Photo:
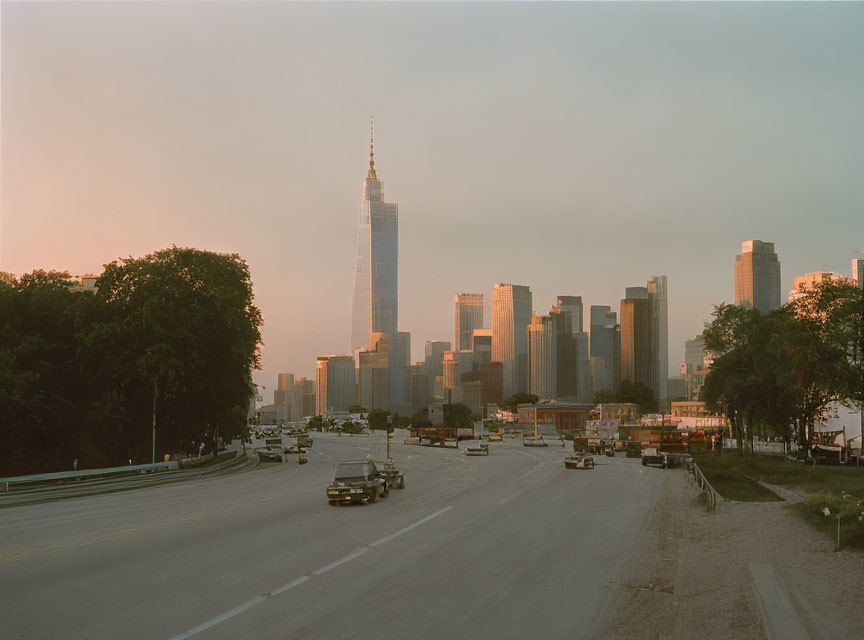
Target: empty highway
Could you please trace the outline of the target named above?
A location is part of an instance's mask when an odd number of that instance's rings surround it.
[[[248,472],[145,489],[0,510],[0,590],[3,600],[3,636],[10,638],[150,638],[170,640],[185,638],[500,638],[504,637],[589,638],[601,631],[605,607],[651,509],[662,470],[643,467],[634,459],[597,457],[595,470],[565,470],[564,451],[555,441],[547,448],[525,448],[517,439],[491,444],[489,457],[466,457],[462,451],[403,445],[398,434],[391,454],[406,473],[406,489],[370,505],[328,506],[325,493],[334,461],[384,456],[384,436],[315,435],[308,464],[264,465]]]

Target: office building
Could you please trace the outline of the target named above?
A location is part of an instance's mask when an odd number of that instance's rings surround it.
[[[425,360],[427,380],[429,385],[427,393],[430,399],[439,398],[443,398],[443,360],[445,352],[452,350],[452,345],[450,341],[440,340],[430,340],[425,342]]]
[[[315,384],[316,406],[316,414],[345,411],[355,402],[355,362],[353,356],[335,355],[319,356],[316,362],[316,379]]]
[[[461,389],[462,378],[464,374],[473,370],[473,353],[470,351],[448,351],[443,354],[442,373],[443,398],[446,403],[451,403],[462,402],[462,387]]]
[[[592,371],[592,393],[604,390],[616,390],[621,377],[620,370],[620,328],[617,322],[617,314],[608,306],[591,305],[590,310],[590,356]]]
[[[621,300],[620,317],[620,334],[621,354],[620,358],[621,380],[628,380],[652,386],[652,339],[653,335],[651,301],[646,287],[627,287],[625,293],[625,298]]]
[[[857,284],[859,288],[864,288],[864,259],[858,258],[852,260],[852,265],[851,276],[853,281]]]
[[[689,340],[685,341],[685,368],[682,373],[686,374],[695,372],[703,369],[705,352],[704,345],[704,339],[700,335]]]
[[[742,241],[741,254],[735,256],[734,273],[734,304],[758,309],[765,313],[781,306],[781,268],[779,259],[774,249],[774,243],[755,240]]]
[[[473,359],[475,366],[486,364],[492,361],[492,329],[474,329],[472,333],[471,350],[473,354]]]
[[[818,285],[842,280],[843,278],[836,273],[819,271],[817,272],[807,273],[803,276],[793,277],[793,286],[788,295],[788,302],[793,302],[803,296],[806,292],[814,289]]]
[[[493,287],[492,342],[492,361],[502,363],[503,371],[503,391],[505,398],[519,392],[527,392],[529,387],[528,336],[527,328],[531,321],[533,305],[531,290],[528,286],[501,283]]]
[[[558,324],[559,314],[553,311],[547,317],[534,314],[528,328],[529,362],[529,392],[536,395],[542,400],[556,399],[558,395],[557,383],[558,375]],[[565,338],[570,339],[570,335]]]
[[[483,325],[483,293],[455,293],[455,336],[454,351],[467,351],[472,349],[472,337],[474,329],[481,329]]]
[[[369,410],[390,410],[390,372],[389,368],[390,354],[390,344],[379,340],[374,350],[368,349],[362,349],[358,351],[359,404]],[[404,377],[402,387],[404,391]]]
[[[652,319],[652,381],[651,385],[658,399],[665,399],[669,396],[667,390],[668,376],[668,290],[667,275],[658,275],[650,277],[647,283]]]
[[[374,151],[370,138],[370,156],[368,173],[364,182],[358,231],[352,306],[352,328],[351,341],[352,353],[356,354],[359,349],[369,348],[371,332],[395,334],[398,329],[398,204],[384,202],[383,183],[377,177],[374,162]]]

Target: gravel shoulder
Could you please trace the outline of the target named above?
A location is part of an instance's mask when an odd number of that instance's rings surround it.
[[[654,508],[628,562],[607,610],[607,621],[595,637],[629,639],[683,639],[688,638],[752,640],[768,638],[760,615],[750,570],[750,563],[770,564],[774,569],[813,640],[860,637],[864,626],[864,603],[860,595],[864,572],[864,553],[849,551],[835,552],[832,540],[812,528],[787,507],[791,501],[770,503],[722,503],[714,514],[708,514],[698,500],[698,492],[691,476],[683,471],[666,471],[648,468],[645,473],[664,473]]]

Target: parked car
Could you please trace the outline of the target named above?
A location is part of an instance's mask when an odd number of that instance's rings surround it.
[[[641,462],[644,467],[650,464],[660,464],[664,469],[669,467],[669,459],[666,453],[664,453],[655,447],[649,447],[642,450],[641,455]]]
[[[470,445],[465,449],[465,454],[469,456],[489,456],[489,448],[488,444],[479,444],[477,445]]]

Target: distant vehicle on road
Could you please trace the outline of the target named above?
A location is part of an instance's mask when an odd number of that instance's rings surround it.
[[[503,434],[499,433],[490,433],[488,436],[488,440],[491,442],[502,442],[503,440]]]
[[[477,445],[469,445],[465,451],[465,455],[472,456],[489,456],[489,448],[488,444],[479,444]]]
[[[564,462],[567,469],[594,469],[594,461],[592,456],[579,452],[581,453],[576,453],[565,458]]]
[[[386,498],[389,493],[389,488],[385,477],[381,474],[372,460],[341,462],[334,464],[334,480],[327,488],[327,498],[330,505],[334,506],[344,503],[361,502],[370,503],[375,502],[379,498]]]
[[[649,447],[642,450],[641,455],[641,462],[644,467],[650,464],[656,464],[661,465],[664,469],[669,467],[669,460],[667,455],[655,447]]]
[[[528,447],[548,447],[548,444],[544,440],[542,435],[537,436],[523,436],[523,440],[522,445]]]

